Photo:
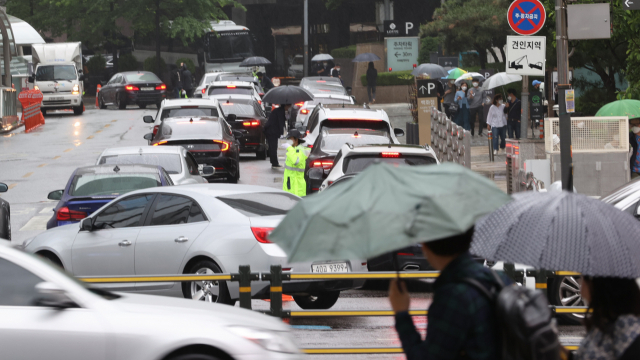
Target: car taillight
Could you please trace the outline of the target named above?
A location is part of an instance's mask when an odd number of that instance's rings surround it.
[[[313,148],[313,146],[314,145],[310,144],[306,146],[309,148]]]
[[[308,130],[306,130],[306,135],[308,135],[310,131]],[[314,147],[312,145],[309,147]]]
[[[81,219],[83,219],[87,217],[87,213],[86,212],[71,210],[67,207],[61,207],[57,212],[56,217],[58,221],[83,220]]]
[[[311,163],[311,167],[313,167],[317,168],[321,167],[324,169],[331,169],[333,165],[333,161],[331,160],[316,160]]]
[[[159,142],[158,142],[152,145],[153,146],[163,145],[167,143],[167,141],[161,141]]]
[[[260,243],[267,244],[272,242],[267,239],[269,235],[274,229],[275,228],[259,227],[251,227],[251,229],[254,235],[256,240]]]
[[[213,140],[214,143],[220,144],[221,148],[222,149],[219,151],[223,151],[223,152],[228,150],[231,144],[225,141],[219,140]]]
[[[384,158],[398,158],[400,157],[400,153],[396,152],[382,152],[381,155]]]
[[[308,114],[309,112],[309,110],[305,109],[301,109],[300,112],[302,114]]]
[[[138,87],[131,85],[126,85],[125,88],[127,91],[139,91],[140,89]]]
[[[161,85],[155,87],[156,90],[166,90],[166,86],[165,84],[161,84]]]
[[[266,94],[263,93],[259,93],[259,96],[263,96]]]
[[[159,125],[155,125],[157,126],[154,126],[153,130],[153,134],[154,136],[156,135],[159,128]]]
[[[272,110],[274,110],[280,107],[280,105],[274,105],[276,104],[272,105]]]
[[[203,88],[202,90],[202,94],[205,94],[206,90],[206,88]]]
[[[296,106],[299,108],[303,106],[304,104],[304,102],[298,102],[300,103],[295,103],[295,107]]]
[[[257,100],[257,101],[261,106],[262,104],[262,100]]]
[[[234,89],[237,87],[234,85],[227,85],[226,87],[230,89]]]
[[[258,121],[245,121],[247,122],[243,122],[243,126],[252,127],[259,126],[260,124],[260,122]]]

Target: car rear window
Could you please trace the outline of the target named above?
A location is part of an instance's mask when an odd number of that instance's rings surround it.
[[[73,196],[117,196],[132,191],[136,190],[161,186],[161,181],[158,174],[150,173],[129,173],[125,174],[89,174],[75,175],[70,187],[69,194]]]
[[[127,81],[129,82],[146,81],[157,82],[161,82],[161,81],[155,74],[151,73],[138,73],[136,74],[126,74],[124,75]]]
[[[338,120],[334,119],[328,119],[320,122],[320,132],[324,127],[331,128],[362,128],[374,130],[380,130],[388,133],[390,132],[389,125],[385,121],[379,120],[346,119],[342,119]],[[315,130],[316,125],[311,131]]]
[[[313,107],[318,104],[324,104],[322,105],[333,104],[352,104],[351,100],[349,99],[343,99],[323,98],[316,98],[315,100],[307,102],[305,107],[308,108]]]
[[[234,87],[232,88],[224,86],[225,87],[210,87],[208,91],[208,95],[223,95],[227,94],[232,95],[252,95],[252,90],[251,88],[241,87]]]
[[[100,165],[105,164],[138,164],[160,166],[166,170],[168,174],[180,174],[182,171],[182,165],[180,155],[176,154],[146,154],[132,154],[110,155],[104,156],[100,158],[99,163]]]
[[[161,120],[172,117],[199,117],[206,116],[219,117],[218,112],[216,108],[206,107],[200,107],[195,106],[191,107],[187,107],[168,109],[163,109],[161,116]]]
[[[191,122],[186,118],[183,120],[174,120],[162,123],[161,130],[162,135],[172,138],[174,140],[181,137],[192,138],[205,138],[218,137],[222,136],[219,122],[215,120],[195,120]]]
[[[389,143],[391,138],[377,135],[356,135],[357,131],[354,131],[354,134],[349,134],[329,135],[321,139],[320,150],[325,151],[337,152],[345,143],[349,143],[353,145],[382,144]]]
[[[436,160],[432,156],[400,155],[402,156],[397,158],[391,157],[383,157],[377,154],[369,154],[365,155],[361,155],[346,157],[343,162],[343,170],[344,174],[350,174],[359,173],[365,170],[367,167],[376,162],[380,162],[396,166],[405,165],[427,165],[436,164]]]
[[[257,116],[254,106],[251,104],[242,103],[234,102],[223,102],[219,105],[221,105],[222,110],[225,115],[234,114],[239,117],[242,116],[250,116],[252,117]]]
[[[284,215],[295,206],[300,199],[292,194],[284,193],[248,193],[244,194],[240,194],[218,197],[218,199],[242,214],[251,217],[263,216]]]

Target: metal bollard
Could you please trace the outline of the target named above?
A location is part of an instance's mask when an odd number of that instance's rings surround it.
[[[282,315],[282,269],[281,265],[271,265],[270,270],[270,305],[271,315],[274,316],[281,317]]]
[[[240,307],[251,310],[252,309],[251,302],[251,273],[249,265],[240,265],[239,268],[239,297]]]
[[[488,133],[488,140],[489,154],[490,162],[494,162],[493,145],[493,139],[492,130],[489,130]]]

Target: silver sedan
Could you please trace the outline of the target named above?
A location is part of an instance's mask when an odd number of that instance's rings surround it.
[[[92,360],[114,359],[167,360],[189,359],[194,360],[238,359],[299,359],[303,356],[292,340],[288,327],[278,320],[252,311],[215,304],[208,304],[164,297],[110,292],[88,288],[37,258],[0,243],[0,337],[0,347],[3,359]]]
[[[367,272],[366,261],[352,259],[288,264],[286,254],[276,245],[268,241],[267,236],[279,223],[287,212],[298,202],[299,198],[281,190],[258,186],[214,184],[199,184],[173,187],[155,188],[131,192],[112,201],[76,225],[64,226],[49,230],[24,243],[26,251],[40,255],[58,264],[75,276],[115,276],[180,274],[189,273],[204,274],[237,272],[240,265],[250,265],[253,272],[269,272],[271,265],[281,265],[284,271],[299,272]],[[102,284],[109,289],[191,298],[197,300],[233,304],[239,296],[238,282],[219,282]],[[361,287],[364,280],[314,281],[285,281],[282,292],[292,295],[299,306],[306,309],[327,309],[335,304],[341,291]],[[269,282],[252,282],[252,298],[269,298]]]

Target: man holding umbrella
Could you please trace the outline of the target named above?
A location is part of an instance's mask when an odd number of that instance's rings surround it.
[[[286,122],[286,113],[292,105],[290,104],[282,104],[276,109],[272,111],[264,128],[264,132],[268,143],[268,150],[272,167],[272,169],[282,169],[282,166],[279,164],[277,152],[278,146],[278,140],[284,131]]]

